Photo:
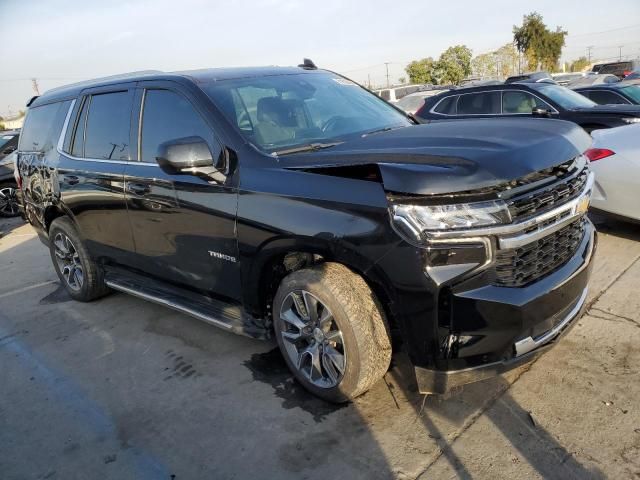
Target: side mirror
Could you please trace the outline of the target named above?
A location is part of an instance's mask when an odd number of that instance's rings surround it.
[[[169,173],[192,173],[195,169],[214,166],[213,156],[207,143],[201,137],[195,136],[172,140],[161,144],[158,148],[156,159],[161,168]]]
[[[532,115],[537,116],[545,117],[549,117],[551,115],[551,111],[548,110],[543,108],[535,107],[532,110]]]

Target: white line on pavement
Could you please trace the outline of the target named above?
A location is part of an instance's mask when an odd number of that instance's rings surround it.
[[[56,280],[54,281],[49,281],[36,284],[24,287],[11,291],[1,294],[0,295],[0,299],[13,295],[21,293],[44,286],[57,283],[59,282]]]

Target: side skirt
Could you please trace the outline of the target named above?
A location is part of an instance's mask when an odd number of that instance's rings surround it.
[[[248,315],[240,305],[236,305],[192,292],[158,281],[152,280],[145,276],[133,273],[108,270],[105,273],[105,283],[111,288],[167,307],[198,319],[215,326],[234,333],[258,339],[267,339],[271,336],[269,330],[263,326],[263,321]]]

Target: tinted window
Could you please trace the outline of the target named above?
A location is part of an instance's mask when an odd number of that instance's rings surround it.
[[[198,136],[204,139],[210,146],[214,144],[212,131],[188,100],[177,93],[167,90],[146,90],[142,122],[141,147],[141,160],[145,162],[155,162],[158,146],[165,142],[187,137]]]
[[[89,158],[119,160],[129,160],[129,139],[131,108],[131,98],[129,92],[115,92],[103,94],[92,95],[90,100],[88,117],[86,124],[84,157]]]
[[[629,102],[621,96],[616,93],[607,91],[601,91],[591,90],[590,93],[589,98],[595,102],[602,105],[611,104],[629,104]]]
[[[547,104],[528,92],[522,91],[503,91],[502,99],[503,107],[503,113],[508,114],[531,114],[534,108],[540,108],[548,110],[553,108]]]
[[[64,122],[71,101],[65,101],[46,105],[29,109],[20,138],[20,151],[31,151],[46,152],[55,148],[59,139]]]
[[[460,96],[457,106],[457,114],[479,115],[482,114],[496,114],[500,113],[500,92],[482,92],[480,93],[468,94]]]
[[[84,135],[86,123],[86,119],[89,103],[89,97],[86,97],[81,110],[79,118],[77,124],[75,134],[73,138],[73,143],[71,151],[71,155],[78,157],[83,157],[84,155],[83,149],[84,143]]]
[[[437,105],[434,111],[438,113],[451,115],[456,113],[456,101],[459,96],[450,96],[440,101]]]

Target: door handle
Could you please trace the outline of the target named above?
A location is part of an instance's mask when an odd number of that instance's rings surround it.
[[[127,183],[126,187],[127,191],[136,195],[142,196],[150,192],[150,188],[148,185],[139,183]]]
[[[77,176],[69,175],[71,176],[64,176],[63,178],[63,182],[69,185],[74,185],[78,184],[80,180],[79,179]]]

